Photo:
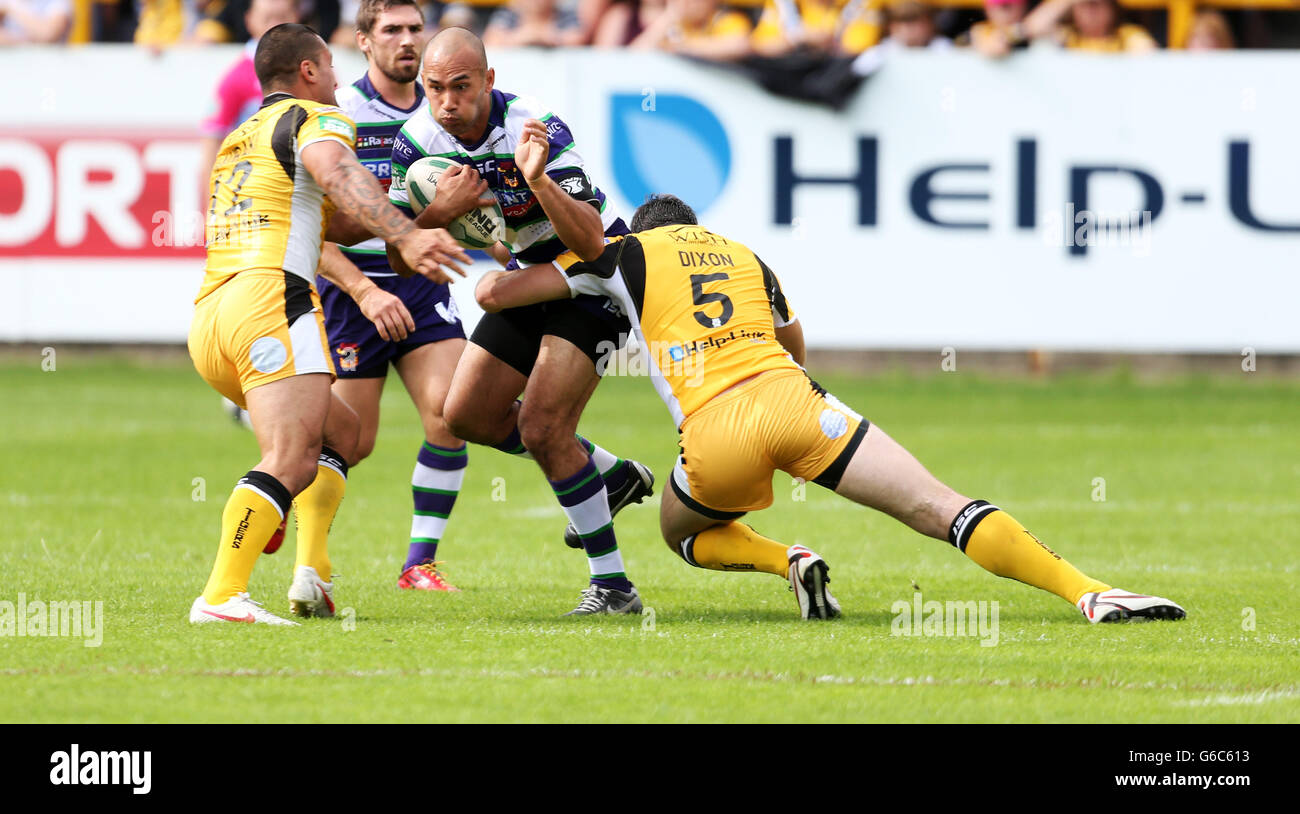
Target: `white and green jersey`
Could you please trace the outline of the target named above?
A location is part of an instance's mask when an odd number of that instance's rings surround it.
[[[436,156],[474,167],[488,185],[504,213],[506,231],[503,243],[521,264],[549,263],[566,249],[513,159],[525,121],[536,118],[546,124],[550,151],[545,172],[571,197],[593,205],[600,213],[605,235],[625,234],[628,229],[609,204],[605,194],[592,184],[568,126],[558,117],[529,98],[494,90],[488,125],[482,140],[474,144],[465,144],[449,134],[436,121],[428,104],[420,106],[401,129],[392,147],[390,201],[412,215],[404,177],[410,165],[425,156]]]
[[[392,176],[392,161],[393,145],[398,133],[409,118],[419,110],[425,107],[425,95],[419,83],[415,83],[417,100],[409,109],[398,108],[385,100],[371,82],[368,75],[363,75],[358,81],[337,91],[338,106],[348,113],[357,126],[356,152],[359,160],[376,178],[385,190],[389,189]],[[384,241],[375,237],[351,247],[341,247],[344,255],[370,277],[386,277],[397,276],[388,265]]]

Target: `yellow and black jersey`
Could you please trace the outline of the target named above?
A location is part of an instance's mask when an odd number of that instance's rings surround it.
[[[560,255],[553,263],[564,273],[572,294],[608,295],[622,306],[649,362],[655,385],[679,427],[685,418],[730,386],[765,370],[799,367],[775,338],[775,329],[796,321],[774,273],[748,247],[695,225],[672,225],[614,239],[595,262],[583,262],[571,252]]]
[[[206,228],[207,263],[198,301],[244,270],[281,270],[313,283],[328,217],[332,210],[322,188],[304,167],[300,151],[310,144],[332,138],[354,151],[356,130],[352,120],[339,108],[275,92],[267,97],[258,111],[224,139],[212,170]]]

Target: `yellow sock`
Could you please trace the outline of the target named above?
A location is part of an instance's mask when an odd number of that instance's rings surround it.
[[[207,603],[217,605],[245,591],[255,563],[282,520],[290,500],[288,490],[271,476],[257,471],[251,471],[236,485],[223,510],[220,543],[215,563],[202,595]]]
[[[1017,580],[1053,593],[1075,604],[1086,593],[1106,590],[1111,587],[1084,574],[1043,543],[1008,514],[982,501],[974,501],[959,514],[950,531],[950,540],[980,566],[997,575]]]
[[[347,467],[342,458],[326,447],[322,452],[315,480],[293,500],[297,526],[297,547],[295,567],[304,565],[313,567],[321,579],[327,582],[331,581],[331,568],[327,550],[328,533],[345,492]]]
[[[787,545],[762,536],[745,524],[733,521],[725,525],[709,528],[682,543],[683,555],[687,562],[698,567],[723,571],[760,571],[774,574],[786,578],[789,566]]]

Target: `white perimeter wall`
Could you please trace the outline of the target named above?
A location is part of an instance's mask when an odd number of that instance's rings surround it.
[[[595,179],[627,216],[646,189],[678,192],[697,205],[707,226],[752,245],[780,276],[814,347],[1053,349],[1151,351],[1300,352],[1300,157],[1295,134],[1300,131],[1300,54],[1163,54],[1135,59],[1034,51],[997,64],[966,54],[904,54],[871,79],[844,113],[775,98],[726,71],[655,55],[585,51],[492,53],[499,88],[540,98],[570,124]],[[213,84],[239,49],[176,50],[157,57],[132,47],[0,50],[0,341],[184,341],[203,256],[191,235],[203,183],[195,126],[208,110]],[[1138,228],[1087,246],[1091,218],[1127,218],[1134,211]],[[341,81],[359,77],[365,64],[346,51],[335,58]],[[790,184],[791,175],[854,178],[854,184]],[[471,285],[459,284],[456,298],[473,322]]]

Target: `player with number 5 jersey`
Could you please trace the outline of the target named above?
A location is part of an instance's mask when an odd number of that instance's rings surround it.
[[[716,570],[762,571],[786,578],[805,620],[840,616],[840,605],[827,588],[829,568],[822,557],[805,546],[782,544],[737,521],[745,514],[773,504],[772,478],[776,469],[887,513],[924,534],[949,542],[988,571],[1052,592],[1075,604],[1091,623],[1135,618],[1182,619],[1186,612],[1168,599],[1125,592],[1087,576],[1055,553],[1005,512],[983,500],[969,500],[937,480],[899,444],[811,380],[802,368],[805,353],[802,326],[794,317],[775,274],[747,246],[698,225],[694,211],[675,196],[653,196],[633,216],[630,235],[610,244],[595,261],[564,254],[550,264],[483,277],[475,294],[486,311],[599,292],[610,294],[622,304],[647,355],[655,384],[679,428],[681,454],[661,503],[661,532],[670,549],[691,565]]]

